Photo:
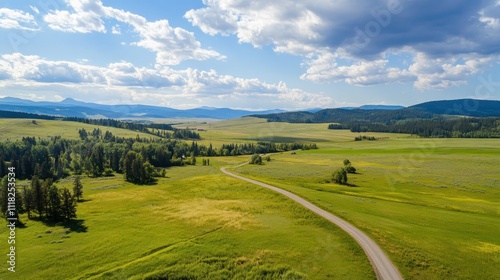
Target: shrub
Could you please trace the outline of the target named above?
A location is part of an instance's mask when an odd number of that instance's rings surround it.
[[[347,184],[347,180],[348,180],[347,176],[347,172],[345,168],[340,168],[333,172],[332,177],[333,182],[339,184]]]

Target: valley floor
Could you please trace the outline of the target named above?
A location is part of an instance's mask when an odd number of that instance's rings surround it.
[[[232,172],[285,189],[348,221],[371,237],[389,256],[406,279],[500,279],[500,161],[500,139],[425,139],[399,134],[367,133],[360,134],[341,130],[328,130],[326,124],[302,124],[268,123],[261,119],[245,118],[236,120],[189,125],[200,130],[203,144],[219,147],[223,143],[244,143],[263,141],[316,143],[320,149],[273,154],[263,165],[238,165],[249,160],[250,156],[210,157],[210,166],[199,165],[168,168],[166,177],[151,185],[136,185],[125,182],[121,174],[111,177],[83,178],[84,201],[78,204],[77,220],[65,225],[46,223],[21,216],[25,226],[17,229],[16,257],[18,261],[15,273],[0,269],[0,279],[376,279],[365,253],[348,234],[292,201],[271,191],[225,175],[219,169],[226,166]],[[74,124],[61,128],[58,121],[42,121],[36,126],[18,121],[20,132],[39,137],[53,136],[59,129],[70,137],[78,138],[77,130],[83,124]],[[358,174],[347,174],[350,186],[331,183],[332,172],[342,166],[345,159],[349,159]],[[12,142],[23,136],[12,132],[12,124],[1,120],[0,132]],[[56,183],[58,187],[72,188],[73,175]],[[359,135],[377,137],[377,141],[353,141]],[[7,227],[1,227],[0,236],[9,235]],[[29,181],[18,181],[18,188],[27,185]],[[7,253],[7,239],[3,238],[3,250]]]

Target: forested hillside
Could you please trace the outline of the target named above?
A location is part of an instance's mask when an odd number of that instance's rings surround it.
[[[398,110],[329,109],[321,110],[315,113],[305,112],[292,112],[263,115],[254,115],[254,117],[265,118],[269,121],[296,123],[331,123],[327,128],[332,129],[348,129],[354,132],[384,132],[412,134],[424,137],[450,137],[473,138],[496,138],[500,137],[500,113],[500,101],[489,101],[465,99],[459,100],[429,102]],[[469,116],[479,116],[471,118]]]

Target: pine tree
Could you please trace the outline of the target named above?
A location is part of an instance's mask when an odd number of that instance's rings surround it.
[[[6,212],[8,208],[8,192],[7,194],[8,186],[8,181],[7,176],[5,176],[1,179],[0,190],[0,207],[1,215],[5,215]]]
[[[144,178],[142,182],[140,183],[147,184],[152,183],[154,180],[154,175],[155,169],[153,165],[151,165],[147,160],[143,165]]]
[[[6,176],[7,170],[7,169],[4,159],[4,155],[2,154],[0,154],[0,178],[2,178],[5,174]]]
[[[68,221],[73,218],[76,218],[76,203],[74,199],[74,195],[72,195],[70,191],[66,188],[63,188],[61,192],[61,202],[60,207],[62,218],[66,221]]]
[[[61,220],[62,213],[61,212],[61,198],[59,194],[59,190],[56,185],[51,185],[49,188],[48,197],[48,201],[47,205],[48,207],[47,214],[48,218],[54,221],[58,221]]]
[[[91,172],[94,177],[97,177],[102,175],[104,171],[104,149],[102,145],[98,144],[93,147],[92,153],[90,158],[91,164]]]
[[[83,186],[81,182],[81,178],[80,176],[76,176],[74,181],[73,184],[73,192],[75,197],[79,202],[83,197]]]
[[[30,188],[32,193],[33,199],[33,209],[38,213],[39,217],[42,217],[45,211],[46,199],[46,198],[43,191],[42,185],[38,177],[34,176],[31,181],[31,186]]]
[[[23,197],[24,207],[27,213],[28,217],[28,219],[31,219],[31,211],[32,211],[34,206],[34,202],[33,193],[31,187],[25,186],[23,186]]]
[[[42,193],[44,204],[44,208],[43,212],[44,212],[46,216],[48,216],[49,210],[49,194],[53,183],[52,179],[45,179],[47,180],[43,180],[41,184]]]

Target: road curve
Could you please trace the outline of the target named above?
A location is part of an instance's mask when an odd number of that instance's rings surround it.
[[[349,223],[330,213],[316,206],[304,199],[290,192],[264,183],[231,173],[224,168],[220,168],[222,172],[230,176],[274,191],[284,195],[300,204],[338,226],[356,240],[356,241],[364,251],[373,267],[378,279],[389,280],[403,279],[400,273],[394,264],[390,260],[380,247],[369,237],[361,231]]]

